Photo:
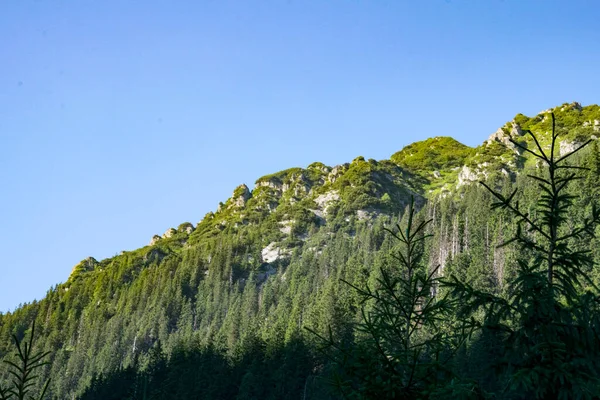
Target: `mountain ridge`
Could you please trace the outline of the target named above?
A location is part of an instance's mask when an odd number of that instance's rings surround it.
[[[72,398],[84,392],[98,374],[108,374],[135,364],[144,369],[150,361],[150,351],[160,345],[168,355],[189,343],[215,346],[234,359],[247,344],[257,341],[269,349],[305,336],[307,326],[326,335],[328,327],[341,334],[346,324],[355,321],[361,304],[341,279],[360,287],[376,280],[379,268],[387,263],[394,244],[384,229],[402,222],[411,197],[415,197],[420,218],[432,219],[430,238],[425,248],[424,265],[470,278],[475,286],[501,290],[516,254],[499,247],[513,227],[505,215],[488,212],[492,199],[479,185],[471,184],[483,179],[507,190],[524,183],[524,171],[540,167],[524,153],[507,145],[509,137],[526,146],[532,145],[525,131],[530,128],[546,146],[549,117],[544,113],[531,117],[518,114],[476,147],[468,147],[449,137],[436,137],[410,144],[383,161],[356,157],[350,162],[331,167],[317,161],[304,168],[294,167],[257,178],[254,189],[242,183],[216,210],[208,213],[195,225],[187,221],[152,238],[149,245],[100,260],[89,257],[76,264],[67,280],[49,290],[44,298],[0,316],[0,357],[11,353],[11,336],[23,337],[34,319],[40,330],[40,346],[51,353],[50,365],[43,374],[52,378],[51,393],[59,398]],[[588,138],[595,138],[600,128],[600,107],[566,103],[552,109],[563,138],[556,151],[567,151]],[[587,200],[578,207],[583,211],[594,197],[600,172],[585,181],[584,194]],[[597,162],[594,171],[600,171],[600,155],[595,145],[589,151],[576,154],[577,162]],[[525,207],[535,189],[521,185],[524,195],[521,204]]]
[[[239,185],[225,202],[221,202],[215,212],[209,212],[197,225],[204,224],[206,220],[227,222],[227,216],[248,206],[274,213],[280,204],[289,206],[307,199],[313,200],[321,196],[329,196],[336,202],[340,197],[340,189],[350,186],[354,188],[371,181],[380,187],[361,193],[351,192],[352,197],[358,195],[363,201],[353,205],[354,211],[363,211],[361,205],[373,211],[384,211],[392,207],[405,205],[405,201],[400,200],[398,190],[393,198],[384,188],[392,184],[403,185],[407,192],[424,197],[446,195],[466,184],[477,181],[482,177],[487,178],[490,173],[515,174],[530,160],[509,139],[516,139],[526,146],[532,142],[523,136],[527,130],[534,130],[539,136],[541,143],[547,142],[547,132],[539,133],[540,129],[549,129],[547,113],[556,112],[558,126],[565,123],[576,127],[575,133],[571,130],[560,143],[560,152],[571,150],[586,137],[596,138],[592,133],[600,131],[600,106],[593,104],[584,107],[575,101],[544,110],[532,118],[519,113],[493,133],[477,147],[469,147],[448,136],[437,136],[408,144],[387,159],[377,161],[358,156],[352,162],[329,166],[317,161],[310,164],[305,168],[294,167],[259,177],[255,182],[255,186],[252,190],[245,184]],[[318,218],[322,218],[326,211],[321,203],[315,208],[308,200],[304,204]]]
[[[149,245],[153,247],[159,240],[167,239],[185,230],[189,236],[195,231],[197,236],[216,226],[224,227],[232,220],[234,225],[247,223],[246,216],[242,211],[247,205],[257,211],[276,212],[280,204],[293,211],[297,212],[293,205],[298,202],[314,215],[303,214],[308,221],[323,221],[328,207],[340,199],[340,187],[357,187],[370,181],[378,182],[380,187],[373,191],[357,194],[362,200],[351,207],[363,217],[379,214],[387,209],[401,207],[407,203],[398,197],[411,193],[417,196],[428,197],[440,195],[446,196],[463,186],[487,177],[493,171],[508,175],[518,173],[519,167],[517,158],[524,155],[508,138],[517,139],[526,145],[525,130],[532,130],[538,134],[542,144],[547,142],[547,131],[540,134],[540,129],[549,129],[547,114],[555,112],[559,124],[566,121],[577,128],[576,132],[568,132],[566,139],[561,141],[559,151],[565,152],[582,143],[586,137],[596,138],[593,132],[600,132],[600,106],[594,104],[583,106],[576,101],[543,110],[531,118],[520,113],[500,127],[477,147],[470,147],[449,136],[436,136],[411,143],[391,155],[389,159],[377,160],[356,156],[352,162],[329,166],[317,160],[306,167],[293,167],[258,177],[252,190],[244,183],[235,188],[231,197],[220,203],[215,211],[208,212],[195,226],[189,222],[181,223],[177,229],[171,227],[162,235],[153,235]],[[406,192],[396,191],[394,201],[382,186],[403,185]],[[278,223],[287,226],[279,231],[292,231],[293,220],[279,219]],[[82,271],[78,266],[94,257],[88,257],[74,267],[71,276]],[[251,220],[258,222],[261,218],[255,214]],[[353,197],[357,195],[355,190],[345,197]],[[311,203],[320,197],[327,200]],[[334,185],[341,177],[343,183]]]

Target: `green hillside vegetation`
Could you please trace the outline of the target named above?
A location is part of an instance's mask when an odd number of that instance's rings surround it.
[[[539,151],[528,129],[535,133],[544,152],[552,141],[550,112],[531,117],[519,114],[480,146],[471,149],[446,136],[410,144],[387,160],[357,158],[346,164],[331,166],[316,162],[304,168],[293,168],[259,178],[253,189],[240,184],[225,201],[195,225],[185,222],[153,238],[150,245],[98,261],[91,257],[77,264],[66,281],[50,289],[42,300],[22,305],[13,312],[0,314],[0,359],[14,355],[14,336],[22,342],[35,320],[38,350],[50,353],[32,390],[39,394],[47,378],[51,378],[46,398],[115,399],[282,399],[383,398],[392,381],[416,398],[560,398],[535,389],[536,381],[557,388],[543,379],[580,383],[565,386],[568,398],[594,398],[598,392],[595,382],[585,387],[577,369],[592,375],[600,372],[589,358],[598,355],[597,349],[569,343],[569,351],[589,356],[564,361],[569,369],[562,378],[551,368],[540,371],[528,369],[541,353],[525,358],[503,352],[507,331],[522,339],[513,346],[543,347],[556,338],[538,321],[527,320],[527,313],[492,313],[488,309],[513,304],[524,275],[534,277],[544,265],[536,247],[502,245],[516,236],[541,244],[540,233],[529,232],[508,206],[489,209],[499,198],[477,182],[481,182],[541,222],[540,187],[526,175],[546,176],[549,168],[524,149]],[[600,151],[593,138],[600,134],[600,107],[570,103],[551,109],[555,116],[558,155],[590,139],[594,142],[568,159],[570,165],[585,167],[577,184],[565,186],[572,204],[560,212],[560,235],[567,235],[587,223],[600,198]],[[568,295],[546,298],[559,315],[547,314],[557,324],[573,323],[565,315],[582,318],[577,305],[595,299],[595,285],[600,284],[600,245],[591,228],[565,240],[561,251],[588,252],[589,262],[577,264],[583,274]],[[381,326],[371,324],[389,317],[382,305],[400,285],[415,287],[403,292],[419,304],[425,300],[446,305],[425,322],[404,321],[402,325],[415,327],[409,342],[424,343],[418,356],[394,346],[407,336],[399,330],[380,343]],[[410,266],[397,259],[407,245],[393,236],[424,223]],[[521,327],[529,324],[545,334],[530,342]],[[418,384],[408,380],[400,371],[416,371]],[[0,385],[5,388],[11,377],[0,368]],[[504,360],[515,369],[501,367],[495,361]],[[375,358],[378,342],[386,352]],[[452,277],[455,288],[441,286]],[[413,317],[418,314],[421,306],[411,308]],[[587,334],[598,332],[586,324]],[[394,307],[408,310],[402,301]],[[439,380],[428,379],[432,370]]]
[[[435,137],[411,144],[391,156],[391,161],[404,168],[416,173],[430,173],[436,170],[447,170],[463,166],[465,161],[472,153],[472,149],[450,137]]]
[[[443,193],[448,193],[455,186],[460,169],[469,159],[473,155],[474,149],[462,144],[451,137],[436,137],[408,145],[398,152],[394,153],[391,157],[392,162],[410,172],[410,174],[420,179],[419,185],[424,192],[434,196]]]

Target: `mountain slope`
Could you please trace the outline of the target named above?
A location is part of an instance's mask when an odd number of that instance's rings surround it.
[[[512,226],[504,214],[489,215],[490,196],[473,183],[483,178],[505,189],[521,184],[523,172],[538,167],[527,154],[507,140],[511,137],[528,149],[536,146],[525,132],[528,128],[539,135],[541,146],[548,146],[549,119],[547,111],[530,118],[519,113],[478,147],[469,148],[448,137],[438,137],[411,144],[384,161],[366,160],[361,156],[348,163],[332,167],[316,162],[305,168],[292,168],[259,178],[252,190],[245,185],[238,186],[230,197],[195,226],[187,222],[153,237],[148,246],[100,261],[89,258],[76,265],[67,281],[49,290],[45,298],[0,317],[0,357],[9,353],[11,333],[21,338],[34,318],[43,332],[39,344],[52,353],[52,362],[45,372],[52,377],[52,394],[63,399],[82,393],[97,373],[107,374],[132,364],[145,369],[149,364],[151,351],[160,344],[168,356],[193,343],[217,348],[233,360],[256,343],[273,352],[300,338],[309,341],[304,326],[324,333],[330,326],[335,334],[344,336],[347,323],[358,317],[358,298],[340,279],[360,286],[377,278],[378,267],[390,262],[388,254],[394,245],[383,228],[400,221],[411,196],[415,196],[422,215],[434,219],[432,240],[427,244],[427,262],[469,277],[479,286],[501,289],[516,254],[496,247],[509,235]],[[597,135],[600,130],[600,107],[570,103],[554,108],[558,127],[565,133],[557,151],[564,152]],[[581,209],[589,206],[596,178],[592,174],[584,187],[577,189],[588,192]],[[591,163],[594,149],[578,154],[577,163]],[[298,372],[300,381],[310,375],[310,369]],[[529,201],[528,193],[524,192],[523,205]]]

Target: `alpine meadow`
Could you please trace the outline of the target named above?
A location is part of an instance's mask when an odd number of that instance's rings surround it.
[[[408,145],[385,160],[359,158],[333,167],[316,161],[305,168],[291,168],[258,178],[252,189],[244,184],[197,223],[181,222],[161,235],[149,236],[149,245],[101,260],[89,257],[74,266],[68,280],[49,289],[44,298],[0,315],[0,399],[303,399],[600,399],[600,187],[600,106],[571,102],[528,116],[519,113],[474,149],[442,135]]]

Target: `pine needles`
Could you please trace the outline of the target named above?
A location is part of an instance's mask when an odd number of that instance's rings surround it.
[[[460,398],[473,387],[458,383],[450,365],[456,353],[463,345],[472,332],[470,321],[457,321],[454,317],[455,303],[446,295],[436,293],[439,281],[438,267],[429,270],[422,264],[423,252],[423,242],[431,236],[425,233],[430,220],[417,222],[413,198],[408,209],[408,221],[404,229],[398,226],[393,230],[387,230],[399,243],[400,249],[392,254],[396,264],[382,269],[375,285],[360,287],[347,282],[360,296],[364,305],[361,311],[361,320],[356,326],[354,343],[339,343],[330,332],[328,338],[313,332],[323,341],[326,352],[338,368],[332,381],[338,392],[351,399],[394,398],[418,399],[447,397]]]
[[[584,177],[578,173],[585,168],[566,164],[567,160],[591,141],[563,156],[556,156],[559,135],[556,131],[555,118],[552,112],[552,136],[549,150],[545,150],[533,133],[529,132],[537,149],[531,150],[512,140],[513,144],[536,157],[545,167],[542,175],[528,175],[536,184],[540,193],[534,212],[523,211],[519,206],[516,190],[506,197],[484,182],[480,183],[496,198],[491,208],[508,210],[516,219],[517,229],[515,235],[500,246],[515,244],[533,257],[518,261],[516,277],[508,283],[508,297],[477,291],[468,284],[451,277],[444,283],[462,304],[460,316],[485,315],[478,323],[483,332],[493,332],[504,344],[503,356],[493,363],[499,380],[504,382],[504,388],[495,394],[499,397],[538,399],[598,398],[600,394],[600,299],[598,290],[586,272],[594,265],[588,250],[573,250],[573,243],[589,240],[600,222],[600,213],[594,206],[590,215],[577,225],[569,224],[574,197],[567,192],[568,185]]]
[[[31,333],[29,341],[21,342],[17,337],[13,335],[14,343],[17,350],[15,354],[17,361],[15,362],[8,360],[3,361],[10,367],[8,372],[12,377],[12,386],[4,388],[0,386],[0,400],[7,400],[11,399],[24,400],[42,400],[46,393],[50,382],[49,378],[45,383],[39,395],[35,397],[30,393],[35,386],[39,377],[36,373],[41,368],[49,363],[43,360],[49,355],[49,352],[34,352],[35,322],[34,322],[31,329]]]

